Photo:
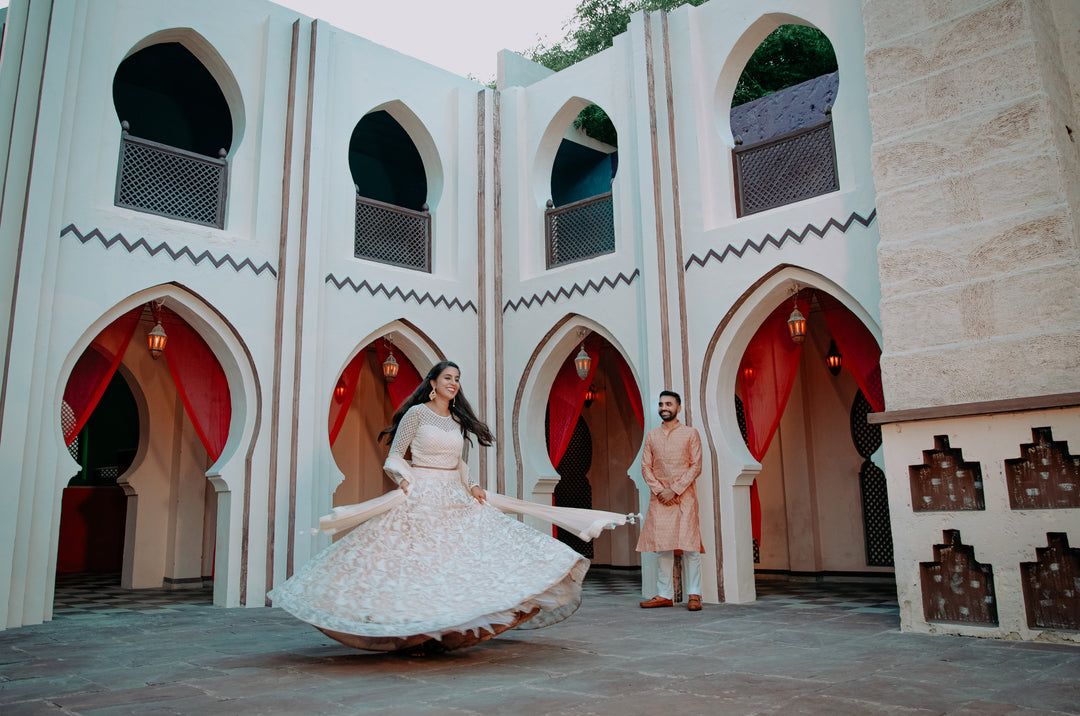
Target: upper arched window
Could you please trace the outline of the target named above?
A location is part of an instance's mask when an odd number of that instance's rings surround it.
[[[545,215],[546,250],[548,268],[613,252],[615,247],[612,186],[618,167],[617,133],[610,117],[596,104],[586,106],[577,116],[560,142],[551,170],[551,195]]]
[[[116,205],[220,228],[224,225],[227,172],[226,157],[233,141],[233,122],[228,102],[214,77],[188,49],[178,42],[163,42],[146,47],[128,56],[118,67],[113,80],[113,102],[123,129],[120,164],[115,201]]]
[[[365,115],[354,128],[349,145],[349,164],[356,192],[355,257],[427,271],[431,271],[431,219],[427,202],[428,185],[424,164],[418,149],[405,129],[386,110],[376,110]]]
[[[778,27],[764,39],[747,62],[736,87],[730,112],[731,129],[736,145],[734,152],[735,186],[738,215],[746,215],[839,190],[831,118],[831,111],[838,89],[837,62],[831,43],[819,29],[787,23]]]

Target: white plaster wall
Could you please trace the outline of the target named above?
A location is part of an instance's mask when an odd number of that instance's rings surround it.
[[[1072,408],[982,416],[977,420],[961,418],[930,420],[883,426],[885,469],[889,479],[889,499],[895,544],[897,589],[903,630],[976,636],[1080,642],[1077,632],[1029,628],[1023,598],[1020,563],[1036,561],[1036,548],[1047,546],[1047,532],[1065,532],[1071,548],[1080,543],[1080,515],[1076,509],[1011,510],[1005,476],[1005,460],[1022,457],[1021,444],[1032,443],[1032,427],[1052,427],[1054,441],[1068,441],[1070,454],[1076,454],[1080,443],[1080,411]],[[927,622],[923,608],[920,563],[934,561],[934,545],[943,544],[943,530],[959,530],[963,544],[973,546],[975,560],[992,567],[999,623],[997,627]],[[965,462],[979,462],[983,479],[985,511],[913,512],[908,467],[923,464],[923,450],[933,450],[935,435],[948,435],[950,447],[961,450]]]

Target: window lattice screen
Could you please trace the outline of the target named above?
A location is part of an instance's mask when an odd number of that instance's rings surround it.
[[[430,272],[431,225],[429,213],[414,211],[357,196],[356,202],[354,252],[356,257]]]
[[[545,214],[547,249],[547,264],[548,268],[613,252],[615,245],[612,193],[608,193],[562,207],[548,209]]]
[[[831,120],[754,145],[736,147],[734,154],[739,216],[751,214],[839,190],[832,125]]]
[[[882,443],[881,426],[868,424],[867,415],[873,410],[861,390],[856,392],[850,415],[850,423],[852,438],[858,452],[864,459],[859,475],[867,566],[894,566],[894,556],[886,477],[882,469],[869,459]]]
[[[136,210],[223,229],[226,195],[227,164],[224,159],[214,159],[126,135],[122,136],[115,205]]]

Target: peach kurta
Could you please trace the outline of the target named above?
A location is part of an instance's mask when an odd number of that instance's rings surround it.
[[[676,550],[704,552],[700,533],[695,482],[702,470],[702,454],[700,437],[697,430],[674,420],[673,427],[663,425],[650,431],[645,438],[642,459],[642,473],[651,493],[649,506],[636,548],[640,552]],[[660,502],[657,496],[665,488],[671,488],[678,496],[674,503],[667,505]]]

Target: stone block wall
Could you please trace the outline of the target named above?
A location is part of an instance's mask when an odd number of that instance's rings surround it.
[[[894,3],[887,0],[867,0],[863,5],[870,115],[873,133],[872,159],[881,237],[879,249],[884,345],[882,368],[887,407],[896,410],[1080,391],[1080,251],[1078,247],[1078,160],[1076,94],[1076,5],[1022,0]]]

